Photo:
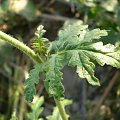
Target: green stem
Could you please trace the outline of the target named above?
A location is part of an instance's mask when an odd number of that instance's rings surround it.
[[[63,101],[60,101],[56,99],[55,99],[57,107],[58,107],[60,114],[62,118],[62,120],[68,120],[67,114],[66,114],[64,106],[62,102]]]
[[[8,42],[15,47],[22,51],[35,61],[40,63],[41,61],[42,63],[42,59],[40,58],[41,57],[36,54],[35,53],[35,52],[23,43],[12,37],[1,31],[0,32],[0,39],[4,40],[4,41]]]
[[[9,43],[15,47],[22,51],[26,54],[36,62],[40,63],[45,61],[42,60],[42,58],[40,58],[40,56],[36,54],[35,53],[35,52],[23,43],[12,37],[1,31],[0,32],[0,39],[1,39]],[[60,101],[56,99],[55,98],[56,104],[57,105],[61,116],[63,120],[68,120],[68,118],[64,108],[64,104],[63,106],[62,101]]]

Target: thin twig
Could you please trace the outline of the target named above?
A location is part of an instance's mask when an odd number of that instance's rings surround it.
[[[63,22],[68,20],[72,21],[76,21],[77,19],[70,18],[56,15],[52,15],[43,13],[43,15],[42,13],[40,17],[43,18],[52,20],[57,21],[63,21]]]
[[[11,80],[12,80],[12,77],[6,73],[6,72],[1,69],[0,70],[0,74],[1,74],[7,78]]]
[[[99,102],[98,102],[96,107],[92,115],[92,118],[94,118],[99,111],[101,105],[103,104],[107,97],[109,93],[114,85],[116,81],[119,76],[119,71],[117,71],[113,77],[105,91],[102,96]]]
[[[69,4],[71,3],[64,0],[57,0],[57,1],[67,5],[71,5]]]

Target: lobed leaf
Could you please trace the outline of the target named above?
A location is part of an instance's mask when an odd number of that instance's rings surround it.
[[[33,100],[33,96],[36,94],[36,90],[35,85],[39,83],[39,73],[42,72],[43,68],[42,69],[42,64],[37,64],[33,67],[35,68],[31,70],[29,74],[29,78],[25,80],[25,90],[24,94],[27,101],[30,102]]]
[[[117,50],[115,46],[110,44],[105,45],[104,46],[102,42],[98,42],[96,43],[92,43],[88,45],[77,48],[82,50],[82,52],[84,52],[87,56],[88,54],[88,57],[92,59],[98,61],[96,62],[102,66],[106,64],[109,65],[110,65],[117,68],[120,68],[120,51],[118,48]]]
[[[48,43],[48,39],[43,37],[44,33],[45,35],[46,30],[42,29],[44,28],[41,24],[39,27],[38,25],[37,31],[35,33],[36,37],[33,41],[32,43],[32,47],[37,54],[41,54],[45,55],[46,54],[47,46],[46,46]]]
[[[67,54],[69,55],[67,55],[69,59],[68,64],[68,65],[73,67],[77,67],[77,70],[76,71],[81,78],[86,78],[90,84],[95,85],[100,85],[99,81],[94,75],[94,70],[95,66],[92,62],[91,63],[89,58],[84,52],[77,50],[71,50],[73,51],[69,51]]]
[[[53,55],[48,61],[46,67],[46,78],[44,82],[45,82],[45,85],[46,89],[50,95],[51,95],[57,98],[58,99],[63,98],[64,96],[64,90],[63,86],[61,82],[62,78],[62,73],[61,71],[63,67],[62,60],[63,62],[63,57],[59,55]]]
[[[44,109],[42,106],[44,102],[44,97],[43,96],[41,97],[36,96],[33,102],[33,103],[30,104],[31,112],[27,114],[28,120],[41,120],[39,119],[43,120],[44,119],[40,118],[40,116]]]
[[[76,71],[81,78],[86,78],[89,83],[93,85],[100,85],[98,78],[97,79],[94,75],[94,70],[95,66],[93,62],[93,60],[94,60],[100,64],[102,66],[106,64],[115,67],[120,68],[120,50],[116,49],[116,47],[115,46],[110,44],[105,45],[104,46],[102,42],[96,41],[95,40],[95,39],[99,39],[103,36],[105,36],[107,35],[107,31],[105,30],[100,30],[99,28],[91,30],[88,30],[88,26],[84,25],[80,25],[75,23],[76,24],[71,25],[60,31],[58,36],[58,40],[54,42],[52,42],[51,48],[50,48],[53,53],[53,51],[58,54],[62,54],[66,59],[68,65],[74,67],[76,67]]]
[[[68,63],[69,65],[74,67],[77,66],[77,71],[78,75],[82,78],[86,78],[90,84],[95,85],[100,85],[99,82],[99,81],[94,75],[94,67],[95,67],[93,63],[92,64],[91,59],[94,60],[96,60],[98,64],[102,65],[100,66],[106,65],[104,64],[110,65],[117,68],[120,68],[120,51],[115,48],[114,45],[109,44],[105,45],[104,46],[102,42],[98,42],[96,43],[86,44],[82,46],[81,44],[81,46],[77,46],[76,49],[68,50],[67,51]]]
[[[51,50],[54,50],[56,53],[56,51],[60,51],[69,49],[73,49],[77,46],[82,44],[83,43],[90,42],[88,43],[93,42],[94,39],[99,39],[103,36],[106,36],[107,34],[106,30],[100,30],[99,28],[89,31],[88,29],[88,25],[80,25],[77,23],[78,24],[68,25],[69,26],[64,29],[65,30],[60,30],[59,34],[58,35],[58,40],[53,42],[52,45]]]

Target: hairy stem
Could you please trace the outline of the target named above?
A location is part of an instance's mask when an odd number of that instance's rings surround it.
[[[66,114],[64,106],[62,102],[63,101],[60,101],[56,99],[55,100],[56,104],[59,110],[60,114],[62,118],[62,120],[68,120],[67,114]]]
[[[23,43],[12,37],[1,31],[0,32],[0,39],[1,39],[9,43],[15,47],[22,51],[35,61],[38,62],[42,62],[42,59],[40,58],[41,57],[36,54],[35,53],[35,52]]]

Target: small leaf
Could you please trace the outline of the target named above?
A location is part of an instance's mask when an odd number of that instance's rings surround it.
[[[63,57],[59,55],[53,55],[48,61],[46,67],[46,78],[44,82],[45,82],[45,86],[49,94],[56,97],[58,99],[60,99],[64,97],[64,90],[63,86],[61,82],[62,78],[62,73],[61,71],[63,67],[62,60],[63,62]]]
[[[39,118],[44,109],[42,106],[44,102],[44,97],[40,97],[36,96],[35,97],[32,104],[31,102],[30,105],[30,106],[32,110],[31,112],[27,114],[29,120],[37,120],[41,119],[42,120],[42,118]]]
[[[39,73],[42,72],[42,68],[43,70],[42,65],[43,64],[37,64],[33,67],[35,68],[31,70],[29,76],[29,78],[25,80],[25,92],[24,92],[26,100],[29,102],[31,102],[33,99],[33,97],[36,93],[35,83],[36,84],[40,83],[39,82]]]
[[[44,33],[47,31],[42,28],[44,28],[41,24],[39,27],[38,25],[37,31],[35,33],[36,37],[33,41],[32,43],[32,47],[37,54],[41,54],[45,55],[47,51],[48,38],[47,40],[47,38],[43,38]]]

